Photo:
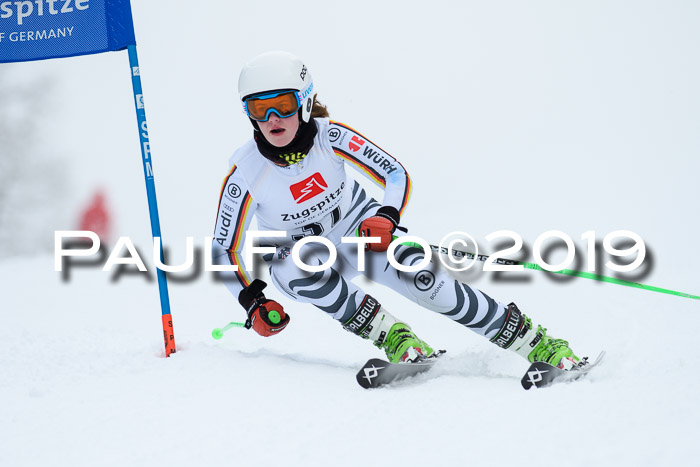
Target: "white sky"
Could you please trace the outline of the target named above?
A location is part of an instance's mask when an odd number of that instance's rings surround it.
[[[699,138],[700,70],[697,59],[700,8],[695,2],[558,2],[554,1],[446,2],[357,2],[343,9],[330,2],[196,2],[132,1],[164,240],[176,250],[184,249],[184,236],[209,236],[229,153],[251,136],[251,130],[239,107],[236,91],[238,71],[247,60],[266,49],[286,49],[304,58],[332,117],[357,129],[398,158],[413,176],[415,196],[403,220],[413,233],[436,243],[446,232],[465,230],[489,248],[484,236],[501,228],[518,232],[530,246],[546,230],[563,230],[579,243],[582,233],[595,229],[598,239],[618,228],[640,233],[654,254],[654,273],[647,280],[668,288],[695,289],[692,261],[700,252],[695,233],[700,229],[696,206],[700,193],[697,182]],[[132,237],[137,244],[148,245],[150,234],[126,52],[5,66],[16,80],[45,79],[51,83],[50,101],[41,116],[42,150],[70,161],[72,205],[59,207],[67,212],[66,225],[40,225],[50,236],[54,230],[71,228],[78,211],[97,186],[106,186],[116,217],[118,234]]]

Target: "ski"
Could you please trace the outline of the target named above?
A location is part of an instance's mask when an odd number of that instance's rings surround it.
[[[567,382],[574,381],[583,377],[596,366],[599,365],[605,354],[603,350],[592,363],[588,362],[586,356],[578,366],[567,371],[553,366],[544,362],[536,362],[531,365],[521,380],[522,387],[527,390],[533,387],[540,388],[549,386],[556,383]]]
[[[385,360],[375,358],[368,360],[356,375],[356,379],[360,386],[366,389],[370,389],[401,381],[425,372],[429,371],[437,361],[436,356],[416,362],[406,363],[391,363]]]

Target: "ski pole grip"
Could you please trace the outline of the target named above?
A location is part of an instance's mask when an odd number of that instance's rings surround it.
[[[276,324],[280,323],[281,319],[281,317],[278,311],[274,310],[273,310],[268,313],[268,318],[271,323]]]

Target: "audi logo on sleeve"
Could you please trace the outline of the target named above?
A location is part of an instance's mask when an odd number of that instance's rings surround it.
[[[320,173],[317,172],[306,179],[290,186],[291,193],[296,203],[300,204],[324,192],[328,187],[328,185]]]

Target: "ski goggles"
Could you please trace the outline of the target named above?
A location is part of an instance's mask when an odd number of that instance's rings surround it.
[[[301,99],[299,93],[293,90],[284,90],[255,95],[243,101],[244,110],[248,117],[259,122],[264,122],[268,121],[272,113],[276,114],[279,118],[287,118],[296,114],[301,106]]]

